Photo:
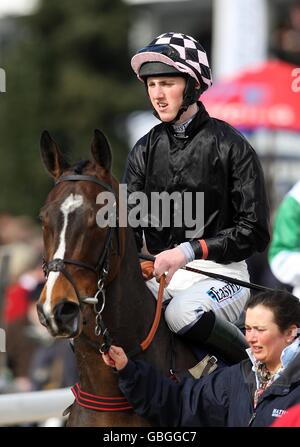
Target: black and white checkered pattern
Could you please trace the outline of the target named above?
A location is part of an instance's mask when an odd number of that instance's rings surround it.
[[[203,82],[207,89],[212,83],[212,77],[206,53],[204,49],[193,37],[180,33],[169,32],[160,35],[152,41],[150,45],[167,45],[173,47],[178,53],[180,59],[174,62],[181,63],[191,68],[198,78],[199,82]]]

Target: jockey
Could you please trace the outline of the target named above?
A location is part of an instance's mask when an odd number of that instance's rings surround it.
[[[196,342],[202,342],[220,352],[221,356],[231,358],[234,363],[244,357],[245,340],[241,332],[234,324],[239,318],[249,295],[249,290],[240,286],[180,269],[185,265],[247,281],[249,277],[245,259],[257,251],[262,252],[269,242],[268,221],[268,206],[262,169],[256,153],[245,138],[227,123],[210,117],[199,97],[212,83],[211,72],[205,51],[195,39],[185,34],[169,32],[159,36],[133,56],[131,65],[139,80],[144,83],[156,117],[161,121],[137,142],[129,154],[123,180],[127,185],[129,195],[143,192],[151,209],[147,211],[147,225],[133,225],[138,249],[146,248],[148,252],[155,255],[154,273],[157,279],[166,272],[166,286],[164,299],[167,305],[165,315],[168,326],[176,333]],[[146,283],[156,297],[159,286],[154,277]],[[159,196],[163,205],[157,208],[152,204]],[[164,202],[167,196],[173,198],[168,203]],[[129,216],[133,205],[129,200]]]

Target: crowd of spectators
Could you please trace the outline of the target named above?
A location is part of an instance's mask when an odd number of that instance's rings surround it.
[[[55,340],[39,322],[36,309],[36,304],[45,281],[42,269],[42,237],[40,228],[30,218],[21,216],[0,215],[0,326],[5,335],[5,352],[0,352],[0,394],[55,389],[73,385],[78,380],[74,354],[68,341],[63,339]]]

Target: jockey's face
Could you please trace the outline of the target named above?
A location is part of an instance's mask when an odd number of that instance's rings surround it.
[[[180,107],[181,107],[183,100],[183,95],[186,83],[185,78],[178,76],[152,76],[147,78],[147,87],[149,96],[153,107],[156,111],[163,122],[171,122],[176,116]]]

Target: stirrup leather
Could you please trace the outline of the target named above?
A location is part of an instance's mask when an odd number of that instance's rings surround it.
[[[217,364],[218,360],[215,356],[207,354],[206,356],[193,367],[187,370],[182,371],[174,373],[173,371],[173,375],[178,383],[179,382],[181,381],[185,378],[189,378],[198,379],[207,375],[211,373],[216,369],[218,365]]]
[[[207,355],[193,367],[188,370],[191,375],[196,379],[198,379],[213,372],[217,367],[217,358],[214,356]]]

